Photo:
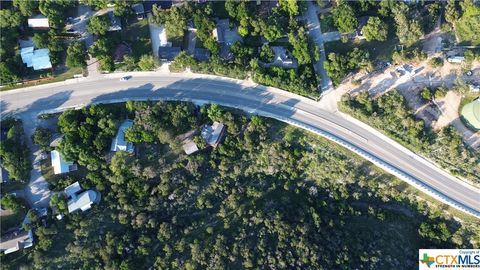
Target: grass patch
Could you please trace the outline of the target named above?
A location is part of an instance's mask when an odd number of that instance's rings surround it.
[[[132,50],[132,55],[138,60],[142,55],[151,53],[151,42],[148,24],[148,20],[144,19],[137,22],[128,26],[126,30],[124,31],[122,36],[124,40],[128,42],[131,46]]]
[[[34,86],[37,85],[41,85],[51,83],[58,82],[73,78],[74,75],[83,74],[83,69],[81,68],[69,68],[67,69],[62,71],[56,72],[54,72],[53,76],[40,80],[36,80],[23,83],[16,84],[16,85],[5,86],[1,88],[0,87],[0,91],[4,91],[21,88]]]
[[[4,210],[9,214],[3,215],[1,217],[0,222],[1,232],[2,234],[9,230],[9,229],[14,228],[20,226],[27,212],[28,207],[25,201],[23,201],[25,207],[17,212],[13,212],[9,210]]]
[[[391,60],[397,41],[388,40],[383,42],[375,41],[368,42],[365,40],[349,40],[346,44],[341,41],[336,41],[325,43],[325,49],[327,54],[332,52],[344,54],[356,48],[368,51],[370,55],[370,59],[381,60]]]

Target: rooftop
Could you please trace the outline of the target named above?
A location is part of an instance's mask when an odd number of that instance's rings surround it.
[[[4,252],[6,254],[14,252],[19,250],[25,248],[31,247],[33,244],[33,237],[32,232],[31,230],[27,231],[26,231],[19,229],[14,231],[13,231],[5,235],[0,238],[0,252]]]
[[[51,158],[52,166],[54,170],[54,174],[60,174],[69,172],[77,169],[76,164],[75,166],[73,162],[68,162],[63,159],[60,152],[56,150],[52,150],[54,151],[51,151]]]
[[[26,47],[20,49],[20,55],[23,63],[27,65],[27,67],[33,67],[34,70],[38,70],[52,68],[52,63],[51,65],[49,54],[49,50],[47,49],[39,49],[35,50],[34,47]]]
[[[127,129],[133,126],[133,121],[131,120],[125,120],[120,126],[117,133],[115,138],[112,140],[111,147],[111,151],[127,151],[125,152],[133,153],[134,149],[133,143],[125,141],[125,133]]]
[[[209,53],[208,49],[200,48],[195,48],[194,51],[194,55],[193,55],[196,60],[201,61],[208,61],[210,57],[210,51]]]
[[[91,190],[87,190],[73,197],[67,202],[68,206],[68,212],[71,213],[79,210],[84,211],[90,209],[92,204],[93,204],[97,197],[97,193],[95,191]]]
[[[68,198],[69,197],[75,197],[78,192],[82,191],[82,189],[78,181],[66,187],[64,191]]]
[[[472,102],[467,104],[462,108],[461,113],[462,117],[471,125],[476,129],[480,130],[480,98],[478,98]]]
[[[213,125],[205,125],[203,128],[201,132],[201,136],[205,139],[208,145],[215,147],[217,146],[221,138],[222,134],[224,130],[224,126],[223,124],[218,122],[214,122]]]
[[[113,11],[109,11],[107,14],[110,20],[111,24],[111,25],[108,30],[109,31],[120,31],[122,29],[122,25],[120,19],[114,15]]]
[[[181,51],[182,50],[178,47],[159,47],[159,59],[161,60],[168,61],[172,61]]]
[[[41,14],[38,14],[29,18],[28,19],[28,26],[32,28],[49,28],[49,21],[47,17]]]

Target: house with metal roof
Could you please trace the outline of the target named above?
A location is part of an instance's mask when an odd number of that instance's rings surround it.
[[[202,128],[201,135],[204,138],[208,145],[215,147],[218,145],[223,135],[225,128],[224,124],[217,122],[215,122],[211,125],[206,125]]]
[[[131,153],[133,153],[134,149],[133,143],[126,141],[125,137],[125,133],[127,129],[133,126],[133,121],[127,119],[121,124],[115,137],[112,141],[111,146],[111,151],[115,152],[120,151],[125,151]]]
[[[122,30],[122,25],[120,19],[114,15],[113,11],[109,11],[107,14],[108,18],[109,17],[111,24],[108,30],[109,31],[118,31]]]
[[[67,162],[69,161],[64,160],[60,152],[56,150],[52,150],[54,151],[51,151],[51,163],[54,170],[54,174],[59,174],[68,173],[68,172],[77,170],[77,165],[72,162]]]
[[[33,234],[31,230],[26,231],[21,229],[17,229],[4,235],[0,239],[0,252],[7,254],[23,249],[33,246]]]
[[[47,17],[41,14],[39,14],[28,18],[28,25],[30,28],[37,29],[48,29],[49,27],[49,21]]]
[[[218,19],[216,26],[213,30],[212,35],[220,45],[220,57],[226,60],[230,60],[233,59],[233,54],[230,50],[230,46],[237,42],[243,42],[243,40],[239,34],[237,26],[230,28],[230,23],[229,19]]]
[[[34,49],[34,47],[26,47],[20,49],[20,55],[23,63],[27,65],[27,67],[31,67],[35,70],[39,70],[52,68],[52,66],[49,55],[49,49]]]
[[[90,209],[92,204],[97,200],[98,195],[96,191],[92,190],[87,190],[82,192],[82,189],[78,181],[65,188],[64,192],[67,196],[69,198],[67,202],[68,210],[69,213],[75,212],[81,210],[82,212]]]

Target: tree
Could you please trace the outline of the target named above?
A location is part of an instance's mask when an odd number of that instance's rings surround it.
[[[13,69],[9,67],[7,63],[7,62],[1,62],[3,63],[0,63],[0,84],[2,85],[11,83],[19,81],[20,79],[13,71]],[[9,63],[11,63],[11,61],[8,62]]]
[[[7,133],[7,137],[0,145],[0,157],[2,160],[3,166],[8,172],[10,178],[16,180],[20,181],[24,181],[28,179],[30,174],[31,167],[31,163],[29,157],[30,152],[28,147],[25,142],[24,133],[23,128],[20,121],[14,121]]]
[[[409,20],[407,17],[408,10],[408,6],[402,2],[399,2],[393,10],[397,30],[396,31],[397,36],[400,42],[408,47],[412,46],[415,43],[419,41],[423,34],[419,22],[415,20]]]
[[[387,37],[388,32],[388,28],[387,24],[383,22],[380,18],[376,17],[370,17],[368,20],[367,24],[362,28],[362,33],[365,37],[367,41],[375,41],[373,40],[381,41],[385,41]]]
[[[432,91],[428,88],[424,88],[421,92],[420,94],[423,99],[427,101],[431,101],[433,99],[433,95]]]
[[[460,16],[459,12],[456,6],[456,0],[447,0],[447,3],[445,9],[445,20],[453,26],[455,26],[456,21],[457,21]]]
[[[32,40],[37,48],[47,48],[48,46],[48,38],[47,34],[43,33],[34,33]]]
[[[0,27],[3,28],[16,28],[20,26],[22,22],[22,18],[20,14],[9,9],[1,9],[0,12]]]
[[[428,62],[431,67],[435,68],[443,66],[444,62],[442,58],[440,57],[434,57],[430,59],[429,62]]]
[[[95,35],[102,35],[106,34],[110,26],[110,22],[109,18],[105,15],[101,16],[94,16],[89,19],[87,26],[87,31]]]
[[[264,62],[269,63],[273,61],[274,59],[274,53],[273,51],[268,44],[263,44],[265,45],[262,45],[260,53],[260,59]]]
[[[183,37],[184,32],[187,28],[187,18],[183,8],[173,7],[167,10],[161,8],[154,5],[152,9],[152,16],[150,19],[152,23],[159,25],[163,24],[167,33],[168,37]]]
[[[342,5],[337,6],[332,9],[332,14],[334,21],[335,26],[337,27],[340,32],[345,33],[353,32],[358,24],[358,21],[352,8],[352,7],[347,4],[340,4]]]
[[[1,198],[1,202],[2,206],[13,211],[14,212],[18,212],[23,209],[25,209],[25,205],[23,203],[21,199],[11,194],[6,194]]]
[[[112,56],[104,54],[97,57],[97,58],[99,62],[99,66],[100,70],[108,72],[111,72],[115,70],[115,67]]]
[[[123,61],[123,69],[127,71],[132,71],[136,70],[137,66],[135,59],[135,57],[129,55],[125,55]]]
[[[40,146],[40,148],[46,151],[49,150],[50,140],[52,135],[52,131],[51,130],[47,128],[37,127],[35,130],[35,131],[32,136],[32,139],[34,143]]]
[[[80,42],[74,42],[70,43],[67,49],[67,55],[66,62],[67,66],[72,68],[75,67],[84,67],[86,66],[87,54],[86,49],[84,43]]]
[[[38,2],[39,6],[38,8],[40,12],[44,15],[48,17],[49,21],[49,26],[52,28],[60,29],[64,27],[65,23],[65,10],[70,7],[76,3],[74,1],[66,0],[43,0]]]
[[[311,63],[312,61],[310,54],[309,45],[309,40],[304,28],[300,27],[296,36],[292,33],[289,33],[288,37],[290,42],[293,47],[292,55],[293,53],[293,55],[297,60],[300,65],[307,64]]]
[[[305,12],[306,6],[304,1],[290,0],[280,0],[279,2],[279,6],[285,11],[289,14],[290,17],[295,17]]]
[[[36,1],[15,0],[13,0],[13,1],[13,5],[17,7],[20,11],[20,13],[24,16],[28,16],[26,17],[33,15],[34,13],[38,8],[38,2]]]
[[[154,55],[142,55],[138,63],[139,68],[144,71],[147,71],[156,69],[157,65],[157,62],[153,56]]]
[[[110,52],[113,46],[111,41],[109,38],[101,37],[96,40],[93,45],[89,48],[89,52],[92,56],[96,57],[102,55],[110,55]]]

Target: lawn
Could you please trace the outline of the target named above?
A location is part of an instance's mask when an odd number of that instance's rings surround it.
[[[388,40],[383,42],[376,41],[368,42],[365,40],[349,40],[346,44],[341,41],[336,41],[325,43],[325,48],[327,55],[332,52],[337,53],[343,54],[353,50],[355,48],[357,48],[368,51],[370,54],[370,59],[381,60],[390,60],[395,49],[395,47],[398,42],[395,38],[392,42],[392,40]]]
[[[22,83],[10,86],[7,86],[0,88],[0,91],[5,91],[20,88],[28,87],[38,85],[46,84],[56,82],[64,81],[68,79],[70,79],[74,77],[74,75],[83,74],[83,72],[82,68],[67,68],[62,70],[54,72],[53,76],[41,79],[38,77],[37,79]]]
[[[132,54],[137,60],[141,56],[145,54],[150,54],[152,49],[151,48],[151,43],[149,29],[148,24],[148,20],[144,19],[130,25],[126,29],[126,30],[122,32],[122,39],[130,44],[132,49]]]
[[[0,224],[1,232],[2,234],[9,230],[9,229],[20,226],[22,222],[25,217],[28,207],[27,207],[25,202],[24,201],[25,208],[15,213],[9,210],[2,210],[2,212],[5,211],[5,215],[2,215],[0,219]]]

